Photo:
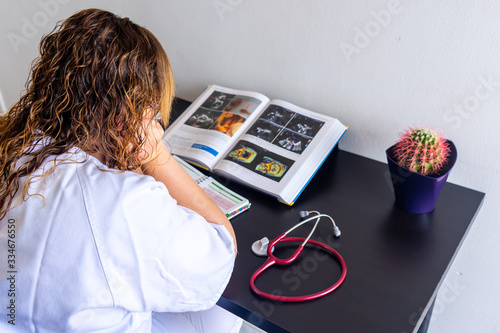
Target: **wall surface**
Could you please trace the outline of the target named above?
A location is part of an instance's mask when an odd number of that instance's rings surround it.
[[[284,99],[304,107],[337,117],[351,127],[340,143],[342,149],[381,161],[385,159],[384,150],[397,139],[398,132],[410,125],[429,125],[440,130],[458,146],[459,159],[449,178],[450,182],[487,192],[484,203],[438,294],[429,332],[500,332],[500,287],[498,283],[500,246],[496,237],[499,233],[500,171],[497,153],[500,149],[500,41],[497,33],[500,29],[500,3],[492,0],[444,0],[440,1],[380,0],[369,1],[325,0],[306,1],[298,0],[262,0],[120,1],[23,0],[2,2],[0,13],[0,88],[7,106],[12,105],[20,95],[41,36],[51,30],[56,22],[83,8],[100,7],[130,18],[154,32],[166,49],[174,70],[178,97],[194,99],[208,83],[262,92],[270,97]]]

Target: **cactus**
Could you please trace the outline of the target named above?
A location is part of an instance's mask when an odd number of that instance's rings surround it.
[[[411,128],[400,134],[400,139],[396,144],[394,150],[396,161],[399,165],[412,171],[424,175],[433,175],[439,172],[443,165],[447,160],[450,153],[450,150],[445,138],[441,137],[438,132],[424,128]]]

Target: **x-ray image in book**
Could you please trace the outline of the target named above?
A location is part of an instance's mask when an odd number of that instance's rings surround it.
[[[249,200],[226,187],[212,177],[204,174],[178,156],[172,155],[184,169],[220,208],[225,214],[228,219],[230,219],[236,216],[250,208],[251,204]]]
[[[347,129],[338,119],[306,109],[282,100],[272,100],[259,93],[232,89],[214,85],[210,85],[165,131],[164,140],[172,149],[172,153],[181,157],[187,161],[215,173],[257,189],[275,197],[282,202],[292,205],[326,158],[338,143]]]

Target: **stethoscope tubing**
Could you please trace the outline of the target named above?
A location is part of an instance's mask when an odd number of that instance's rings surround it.
[[[337,289],[344,281],[347,273],[346,264],[343,258],[336,250],[325,244],[314,240],[298,237],[285,237],[286,233],[285,232],[269,243],[267,251],[268,258],[262,266],[254,272],[250,279],[250,286],[253,292],[262,297],[272,300],[286,302],[296,302],[312,300],[326,295]],[[334,255],[341,265],[341,276],[333,285],[319,292],[307,295],[299,296],[282,296],[270,294],[259,290],[255,285],[255,281],[259,275],[274,264],[283,265],[289,264],[296,259],[304,247],[304,244],[311,244],[322,248]],[[272,253],[272,249],[276,244],[282,242],[303,242],[289,258],[285,259],[276,258]]]

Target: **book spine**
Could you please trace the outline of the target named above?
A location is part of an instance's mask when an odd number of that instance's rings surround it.
[[[311,176],[304,185],[295,198],[292,202],[288,204],[289,203],[283,202],[291,206],[292,205],[293,205],[298,198],[302,193],[312,179],[316,174],[325,161],[330,155],[338,146],[338,144],[340,140],[346,132],[347,130],[346,128],[342,134],[330,151],[324,158]],[[284,201],[279,200],[282,202]]]

